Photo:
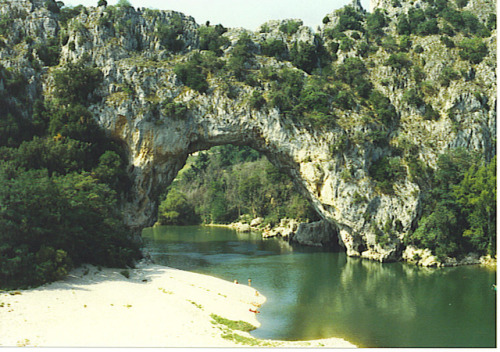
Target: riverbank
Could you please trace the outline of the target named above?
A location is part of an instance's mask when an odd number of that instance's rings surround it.
[[[320,340],[292,342],[256,339],[227,320],[240,321],[259,327],[258,315],[249,310],[257,310],[266,300],[255,289],[246,285],[233,283],[212,277],[153,264],[140,263],[135,270],[101,269],[91,266],[74,269],[65,280],[48,284],[38,288],[0,293],[0,346],[87,347],[233,347],[254,346],[283,347],[357,347],[344,340],[335,338]]]

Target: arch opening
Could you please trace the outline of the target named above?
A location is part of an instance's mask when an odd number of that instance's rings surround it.
[[[298,181],[290,174],[293,169],[284,167],[285,164],[278,155],[263,151],[243,143],[221,143],[216,145],[191,145],[189,149],[190,154],[184,158],[183,164],[170,182],[157,192],[157,203],[156,224],[163,225],[231,224],[237,229],[245,231],[254,230],[262,232],[264,236],[282,237],[290,241],[308,245],[327,247],[334,250],[341,250],[338,230],[324,219],[308,197],[308,193]]]

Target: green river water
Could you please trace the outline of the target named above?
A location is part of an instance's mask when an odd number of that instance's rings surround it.
[[[193,226],[183,227],[168,226],[144,229],[143,240],[156,263],[213,276],[232,281],[236,279],[245,285],[250,277],[253,286],[268,298],[258,317],[263,326],[251,333],[257,338],[288,340],[304,340],[334,337],[341,337],[361,347],[496,347],[496,291],[491,288],[496,282],[496,271],[478,266],[467,266],[439,269],[426,269],[403,263],[380,263],[348,257],[343,253],[330,252],[322,249],[293,245],[279,239],[262,239],[260,234],[242,234],[226,228]]]

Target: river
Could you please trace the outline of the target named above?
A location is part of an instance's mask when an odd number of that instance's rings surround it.
[[[491,288],[496,281],[496,271],[478,266],[467,266],[437,269],[422,268],[404,263],[380,263],[348,257],[343,253],[290,244],[279,239],[262,239],[260,234],[249,233],[243,234],[226,228],[194,226],[182,227],[169,226],[144,229],[143,235],[144,243],[157,264],[205,274],[244,284],[251,278],[253,286],[267,297],[267,302],[261,307],[258,319],[263,325],[251,334],[258,338],[289,340],[304,340],[337,337],[343,338],[361,347],[496,347],[496,292]]]

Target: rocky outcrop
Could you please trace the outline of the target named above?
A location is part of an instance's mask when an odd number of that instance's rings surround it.
[[[265,154],[274,165],[290,176],[300,191],[313,205],[324,221],[314,226],[331,227],[330,235],[318,236],[304,228],[293,238],[299,241],[335,241],[331,234],[337,234],[348,255],[364,257],[383,261],[400,259],[404,250],[403,239],[413,228],[421,213],[421,201],[426,186],[418,184],[408,165],[404,164],[405,175],[394,182],[394,192],[381,193],[369,172],[371,166],[384,157],[403,158],[405,153],[412,153],[416,161],[430,167],[435,167],[438,155],[450,148],[461,147],[478,151],[487,159],[495,155],[496,121],[496,30],[486,39],[489,55],[477,65],[458,59],[458,48],[448,49],[440,41],[439,35],[412,37],[413,47],[420,45],[425,52],[408,54],[429,80],[429,92],[425,102],[439,115],[434,119],[423,119],[424,107],[409,106],[403,94],[416,86],[413,74],[384,64],[390,55],[388,51],[381,50],[364,58],[373,87],[386,95],[395,108],[399,124],[381,127],[369,121],[371,112],[366,104],[357,104],[351,109],[335,109],[336,121],[330,128],[312,128],[303,122],[290,120],[272,105],[258,110],[248,105],[255,87],[227,77],[208,75],[208,91],[200,93],[183,85],[173,70],[176,63],[185,62],[191,51],[199,49],[198,24],[190,17],[170,11],[124,8],[112,12],[102,7],[85,9],[63,29],[57,21],[57,16],[46,9],[43,1],[0,1],[0,13],[5,14],[22,11],[21,15],[13,19],[12,33],[0,39],[0,62],[4,67],[21,69],[30,87],[27,93],[26,116],[30,114],[30,106],[41,96],[51,97],[53,87],[52,73],[56,68],[43,67],[36,70],[26,57],[27,44],[20,39],[30,35],[36,41],[63,33],[65,37],[61,53],[61,65],[86,57],[90,65],[97,65],[104,73],[104,81],[97,92],[101,99],[89,107],[102,127],[126,146],[129,158],[129,173],[135,181],[130,195],[122,210],[127,223],[138,230],[155,222],[158,194],[171,183],[191,153],[224,144],[247,145]],[[293,68],[292,63],[260,55],[260,41],[275,38],[281,38],[290,50],[296,43],[329,43],[328,30],[336,23],[337,13],[331,13],[329,21],[318,34],[303,25],[293,35],[280,32],[280,22],[270,23],[259,33],[246,32],[254,43],[256,57],[251,70]],[[176,53],[169,51],[158,37],[159,24],[170,25],[174,20],[182,22],[182,48]],[[189,110],[185,117],[179,118],[158,108],[163,100],[184,104]],[[451,67],[468,77],[452,80],[447,86],[435,83],[444,67]],[[242,30],[231,29],[223,35],[230,39],[221,59],[227,60]],[[387,222],[392,224],[392,237],[382,245],[377,236],[377,229]],[[374,4],[398,12],[390,0],[379,0]],[[355,51],[339,51],[338,62],[357,55]],[[265,97],[271,89],[270,83],[262,82],[259,90]],[[395,26],[393,22],[385,31],[394,35]],[[477,2],[470,0],[468,6],[472,10]]]
[[[310,246],[327,247],[339,247],[339,238],[337,233],[330,223],[324,220],[310,223],[301,223],[293,236],[291,236],[290,241],[304,245]]]

